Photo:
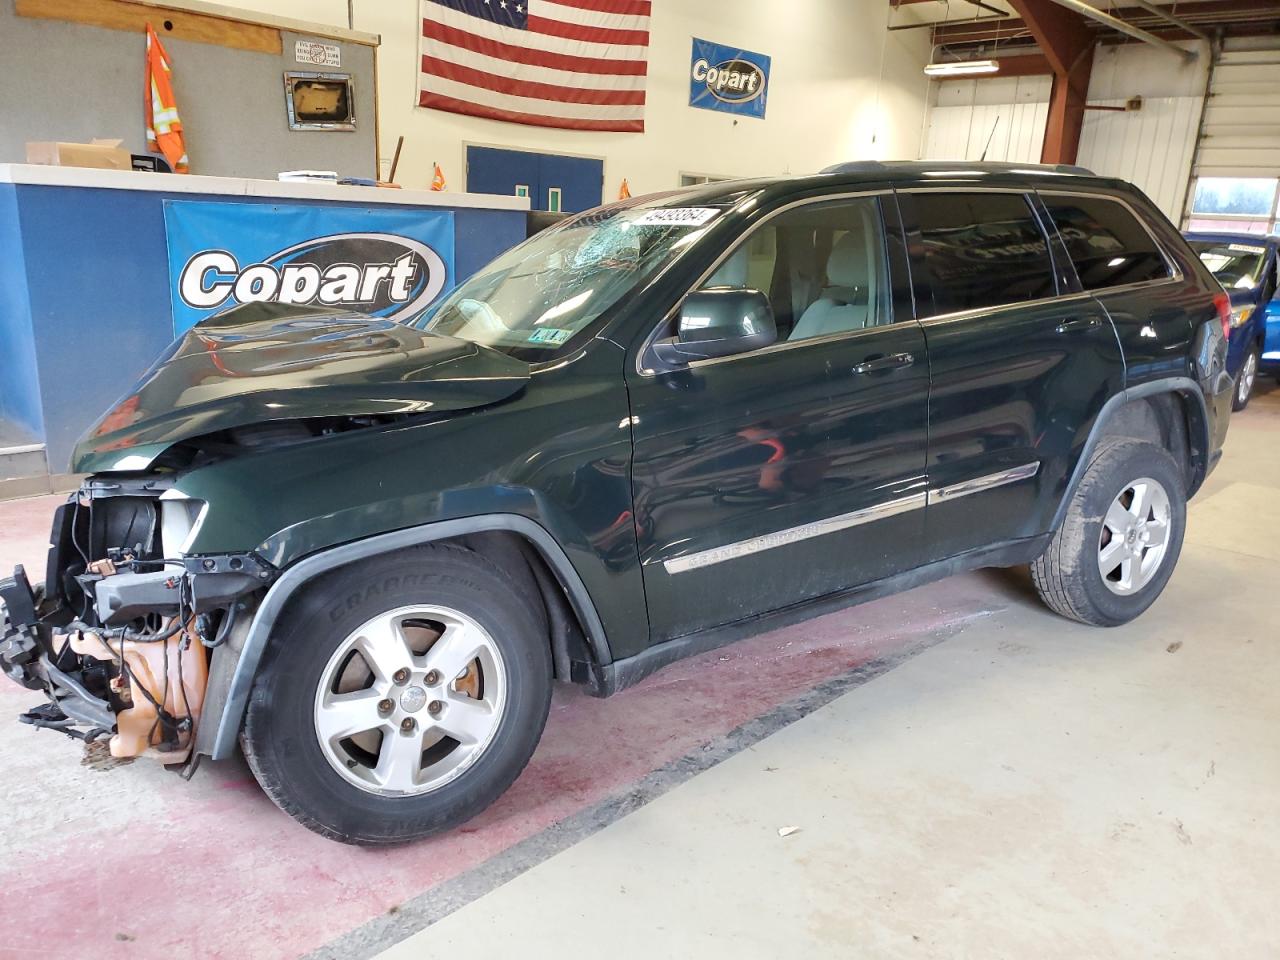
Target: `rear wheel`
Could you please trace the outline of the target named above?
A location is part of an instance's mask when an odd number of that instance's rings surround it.
[[[1237,379],[1233,396],[1232,408],[1236,411],[1244,409],[1248,403],[1257,378],[1260,355],[1259,347],[1255,343],[1249,349],[1243,361]]]
[[[545,626],[524,592],[494,564],[471,551],[449,546],[434,546],[391,555],[335,572],[312,586],[288,611],[251,696],[242,743],[250,766],[271,799],[306,826],[332,839],[361,844],[394,844],[450,829],[484,809],[514,781],[529,759],[543,729],[550,701],[551,665]]]
[[[1154,444],[1123,438],[1104,440],[1092,458],[1070,503],[1062,524],[1043,555],[1030,566],[1038,594],[1050,608],[1064,616],[1093,625],[1112,626],[1129,622],[1150,606],[1164,589],[1179,556],[1185,528],[1186,507],[1182,469],[1168,452]]]

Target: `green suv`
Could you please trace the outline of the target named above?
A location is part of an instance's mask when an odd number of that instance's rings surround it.
[[[200,756],[229,757],[239,744],[265,791],[288,813],[326,837],[365,845],[402,841],[457,826],[509,787],[536,748],[557,679],[606,697],[677,660],[752,634],[973,568],[1029,564],[1040,596],[1057,613],[1103,627],[1127,623],[1157,599],[1173,571],[1183,539],[1187,502],[1220,457],[1233,387],[1224,365],[1230,306],[1225,294],[1165,217],[1133,186],[1066,167],[852,163],[809,177],[717,183],[613,204],[581,214],[501,255],[413,324],[250,303],[196,326],[80,442],[73,467],[91,476],[56,514],[45,584],[33,587],[22,568],[1,584],[0,667],[51,698],[22,719],[192,771]]]

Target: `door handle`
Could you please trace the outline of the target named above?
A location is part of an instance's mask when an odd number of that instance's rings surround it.
[[[1064,321],[1056,326],[1055,331],[1059,334],[1064,334],[1084,331],[1099,326],[1101,322],[1097,317],[1089,317]]]
[[[852,374],[859,375],[879,371],[903,368],[912,365],[914,361],[913,355],[909,353],[896,353],[898,354],[885,355],[866,360],[852,367]]]

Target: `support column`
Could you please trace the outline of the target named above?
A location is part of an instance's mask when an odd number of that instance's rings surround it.
[[[1049,0],[1010,0],[1011,5],[1028,26],[1053,70],[1054,78],[1041,156],[1042,164],[1076,163],[1095,46],[1095,38],[1084,17]]]

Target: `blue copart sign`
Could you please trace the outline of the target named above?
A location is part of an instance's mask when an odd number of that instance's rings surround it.
[[[175,332],[179,336],[196,323],[243,303],[260,302],[326,307],[345,312],[355,311],[395,320],[408,320],[422,311],[452,285],[454,252],[453,214],[447,211],[422,211],[387,208],[228,203],[166,200],[164,206],[170,273],[171,301]]]
[[[690,74],[690,106],[761,118],[765,116],[770,67],[770,56],[693,38]]]

